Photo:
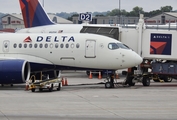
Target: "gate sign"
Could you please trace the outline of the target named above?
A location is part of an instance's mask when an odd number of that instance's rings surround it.
[[[90,13],[80,13],[79,16],[79,21],[92,21],[92,14]]]

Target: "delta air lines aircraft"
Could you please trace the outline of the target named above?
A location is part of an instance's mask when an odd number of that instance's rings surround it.
[[[58,73],[59,70],[87,70],[91,69],[100,70],[114,70],[132,67],[138,65],[142,62],[142,58],[136,53],[124,45],[120,42],[114,39],[104,36],[92,34],[76,33],[49,34],[43,33],[32,33],[28,34],[24,33],[23,34],[19,33],[1,33],[0,36],[0,84],[9,84],[22,83],[29,79],[31,75],[35,75],[40,72],[46,72],[51,77],[55,77]]]

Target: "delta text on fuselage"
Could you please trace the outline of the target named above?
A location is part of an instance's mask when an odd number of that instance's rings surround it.
[[[62,37],[54,36],[48,36],[44,37],[42,36],[38,36],[36,40],[38,42],[46,41],[47,42],[61,42],[59,41],[63,42],[67,41],[68,42],[75,42],[75,38],[72,36],[60,36]]]

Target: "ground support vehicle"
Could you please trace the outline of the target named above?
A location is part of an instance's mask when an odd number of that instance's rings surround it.
[[[176,62],[168,61],[160,61],[144,60],[142,64],[141,63],[140,67],[138,71],[136,67],[130,68],[130,72],[129,70],[126,74],[127,75],[125,84],[128,84],[130,86],[134,86],[136,82],[143,82],[141,83],[145,86],[149,86],[150,84],[150,80],[154,80],[154,82],[171,82],[173,78],[176,79],[177,73],[177,64]]]
[[[48,89],[50,93],[51,92],[55,89],[58,91],[60,91],[60,90],[62,86],[61,82],[62,84],[62,82],[60,78],[55,78],[57,79],[53,79],[41,80],[36,80],[32,83],[29,83],[29,89],[33,92],[35,92],[36,89],[39,89],[39,91],[43,91],[44,89]]]
[[[172,24],[164,25],[157,24],[156,26],[153,26],[145,24],[144,16],[140,13],[140,18],[138,23],[136,24],[138,25],[129,25],[131,26],[126,25],[119,28],[119,40],[128,46],[133,50],[139,54],[143,59],[143,63],[139,66],[138,65],[137,70],[134,70],[134,68],[129,68],[132,70],[127,72],[126,83],[127,85],[134,86],[136,82],[141,82],[144,86],[148,86],[150,85],[150,81],[151,79],[155,81],[156,82],[171,82],[172,80],[177,78],[177,53],[176,55],[177,48],[176,46],[177,42],[176,37],[177,39],[177,24]]]

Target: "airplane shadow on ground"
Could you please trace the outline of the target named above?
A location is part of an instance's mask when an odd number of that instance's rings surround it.
[[[149,88],[147,87],[151,88],[155,88],[156,87],[161,88],[176,87],[177,87],[177,82],[165,83],[156,83],[152,82],[150,86],[143,86],[143,85],[139,83],[134,86],[122,85],[117,85],[116,83],[114,88],[106,88],[109,89],[138,89]],[[103,82],[99,82],[101,83],[93,83],[77,84],[65,86],[62,87],[61,92],[62,90],[66,91],[64,90],[77,89],[105,89],[105,86]],[[24,90],[25,92],[25,84],[14,84],[13,86],[9,85],[0,86],[0,90],[21,90],[19,91]],[[47,88],[46,90],[42,91],[44,92],[48,92]],[[36,90],[36,92],[41,92],[37,90]],[[55,92],[55,91],[56,90],[52,91]]]

